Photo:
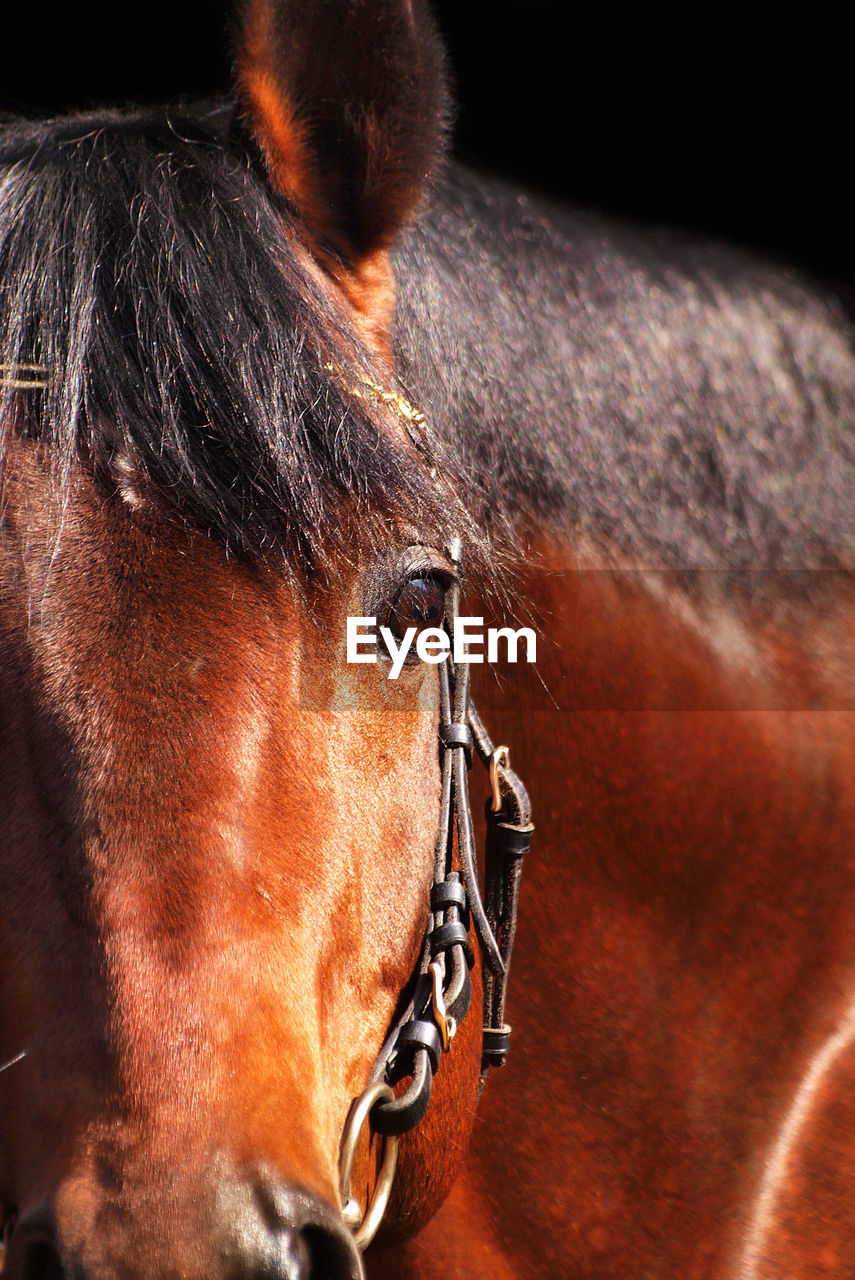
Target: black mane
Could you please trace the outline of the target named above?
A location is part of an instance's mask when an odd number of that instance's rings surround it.
[[[430,195],[420,218],[399,244],[398,359],[404,386],[432,416],[431,462],[399,444],[380,401],[351,393],[369,359],[294,251],[293,216],[261,176],[249,149],[222,127],[232,112],[219,111],[102,113],[37,124],[10,124],[0,136],[0,361],[9,368],[36,361],[51,370],[45,392],[2,390],[3,421],[50,443],[62,475],[81,457],[118,484],[130,468],[180,516],[242,554],[280,554],[297,566],[350,550],[355,528],[416,527],[443,537],[466,526],[477,562],[523,524],[545,522],[648,567],[749,569],[855,567],[855,361],[848,323],[839,305],[797,275],[720,247],[612,226],[600,218],[556,210],[455,169]]]
[[[379,401],[351,391],[370,370],[367,356],[291,248],[291,215],[259,176],[249,152],[223,138],[221,114],[192,115],[159,111],[76,116],[42,124],[15,124],[0,134],[0,360],[6,367],[2,420],[48,444],[62,476],[81,458],[100,475],[126,485],[129,470],[184,520],[221,539],[230,550],[257,558],[276,552],[300,567],[336,553],[352,554],[353,532],[389,521],[447,536],[464,519],[438,456],[439,484],[419,456],[400,443],[400,426]],[[41,391],[14,391],[9,373],[29,362],[46,366],[50,386]]]
[[[574,546],[598,547],[595,558],[666,569],[757,570],[855,566],[855,357],[851,321],[837,297],[798,272],[740,250],[666,230],[638,230],[598,215],[574,212],[458,169],[400,246],[399,358],[401,369],[439,427],[469,460],[469,502],[482,511],[526,513],[536,528],[552,522]]]

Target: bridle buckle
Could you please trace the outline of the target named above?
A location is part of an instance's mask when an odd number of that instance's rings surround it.
[[[437,958],[430,966],[430,971],[432,982],[432,1009],[434,1018],[441,1034],[443,1051],[448,1052],[457,1030],[457,1020],[447,1012],[443,991],[443,965]]]
[[[499,775],[498,771],[500,767],[509,769],[509,748],[505,745],[499,745],[492,751],[489,761],[489,779],[492,793],[491,810],[494,814],[500,812],[502,804]]]

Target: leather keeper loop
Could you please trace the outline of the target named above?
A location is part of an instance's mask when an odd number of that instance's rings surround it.
[[[489,1060],[491,1065],[502,1065],[509,1050],[510,1044],[511,1027],[505,1024],[500,1028],[494,1028],[484,1027],[483,1032],[483,1056]]]
[[[447,747],[462,746],[471,750],[473,745],[473,739],[471,731],[468,725],[461,723],[447,722],[439,725],[439,738]]]
[[[440,740],[446,748],[464,747],[468,767],[471,768],[472,760],[473,737],[470,729],[467,724],[446,722],[439,725],[439,736]]]
[[[528,852],[533,832],[533,826],[522,827],[501,823],[496,823],[494,831],[494,850],[508,857],[522,857]]]
[[[439,1030],[432,1021],[418,1020],[404,1024],[399,1033],[396,1046],[400,1049],[414,1048],[427,1050],[432,1071],[434,1075],[438,1069],[442,1054],[442,1042]]]
[[[465,888],[461,881],[459,873],[454,872],[443,882],[433,885],[430,892],[430,904],[432,912],[446,911],[452,907],[456,907],[463,913],[469,907]]]
[[[391,1102],[379,1102],[371,1109],[371,1123],[374,1130],[382,1135],[401,1135],[411,1130],[424,1118],[430,1101],[433,1075],[427,1050],[416,1050],[412,1083],[405,1093]]]
[[[438,955],[456,945],[460,945],[463,949],[469,966],[474,964],[474,956],[465,925],[459,921],[450,921],[438,926],[431,932],[430,937],[431,954],[434,958]]]

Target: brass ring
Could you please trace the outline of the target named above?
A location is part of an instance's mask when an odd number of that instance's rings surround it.
[[[352,1102],[341,1139],[339,1158],[339,1188],[343,1207],[342,1214],[348,1227],[353,1231],[355,1245],[360,1251],[364,1250],[375,1236],[387,1206],[395,1173],[398,1149],[398,1135],[383,1135],[381,1164],[373,1194],[363,1214],[351,1194],[351,1176],[356,1147],[363,1126],[373,1106],[380,1101],[393,1101],[395,1096],[391,1088],[382,1081],[370,1085],[360,1097]]]
[[[503,745],[495,748],[491,754],[489,764],[489,775],[492,794],[492,802],[491,806],[492,812],[497,813],[501,810],[502,802],[499,780],[498,767],[509,768],[509,748]]]

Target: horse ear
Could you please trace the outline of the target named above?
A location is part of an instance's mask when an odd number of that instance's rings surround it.
[[[424,0],[244,0],[238,41],[238,91],[252,130],[262,150],[271,180],[293,205],[309,235],[311,250],[338,282],[358,310],[369,313],[391,308],[391,272],[385,252],[415,209],[425,181],[440,156],[448,111],[442,48]]]

